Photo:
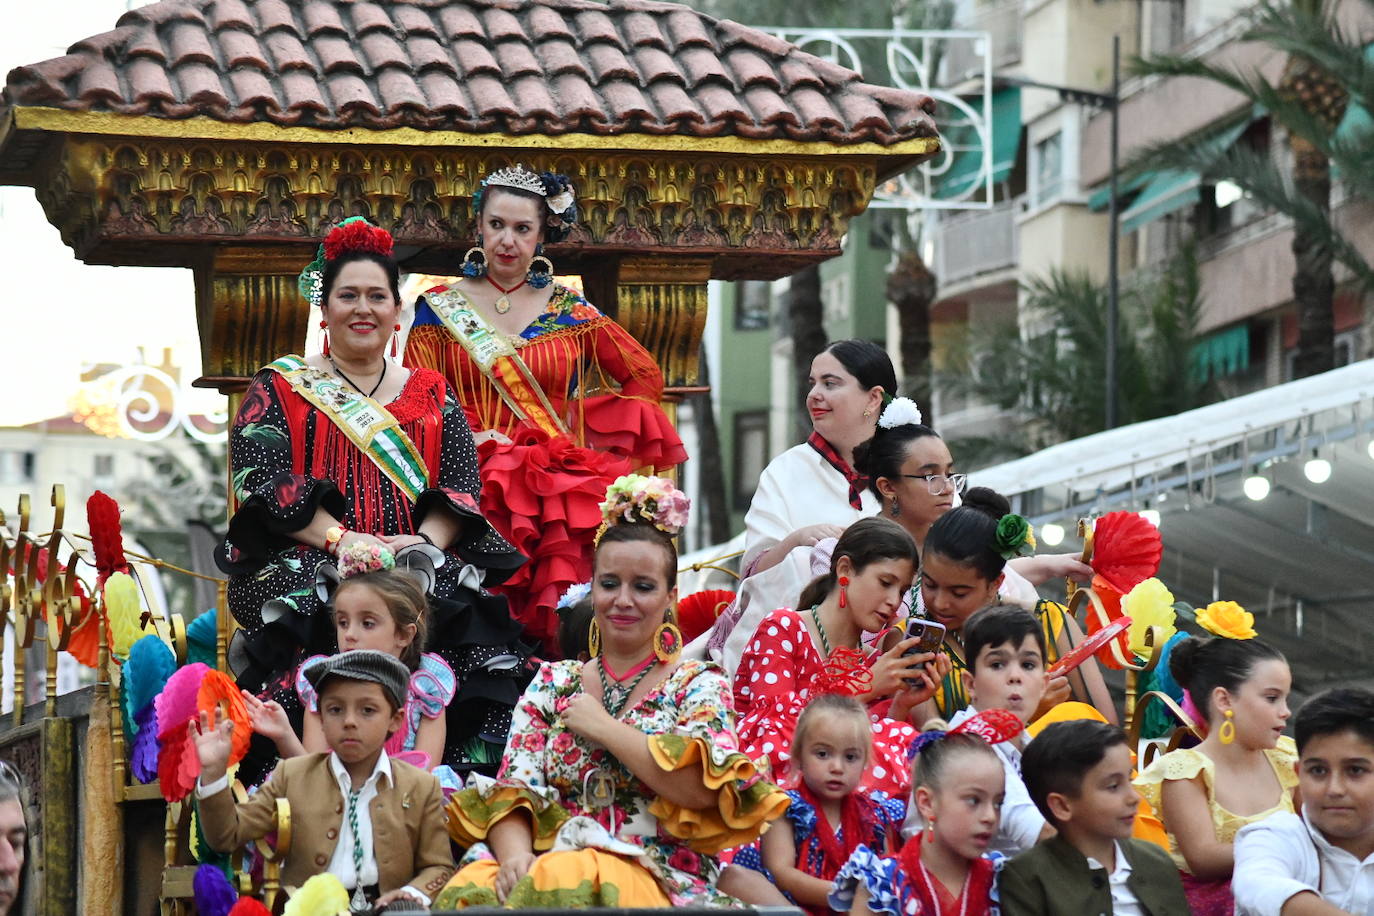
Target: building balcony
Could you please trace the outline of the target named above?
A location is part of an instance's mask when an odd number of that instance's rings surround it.
[[[999,0],[983,5],[969,16],[959,16],[953,27],[962,30],[987,31],[991,39],[991,65],[994,73],[1020,62],[1022,46],[1022,0]],[[944,63],[944,86],[954,85],[983,74],[983,56],[977,43],[964,41],[948,41]]]
[[[1005,281],[1005,272],[1015,270],[1019,253],[1013,201],[996,203],[992,209],[951,212],[943,215],[935,245],[934,269],[940,284],[941,299],[968,291],[986,283]]]

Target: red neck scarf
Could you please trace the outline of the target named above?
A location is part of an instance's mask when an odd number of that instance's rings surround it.
[[[811,805],[816,815],[815,836],[822,852],[821,874],[817,876],[825,880],[833,880],[855,849],[861,844],[871,843],[874,817],[858,791],[852,792],[841,802],[841,827],[842,841],[836,834],[826,815],[820,799],[814,795],[804,780],[800,780],[797,791],[807,803]],[[798,849],[798,867],[804,871],[805,845]]]
[[[817,432],[813,431],[807,440],[807,444],[817,451],[827,463],[844,477],[849,486],[848,498],[850,506],[856,510],[862,508],[861,493],[869,484],[868,478],[858,473],[845,461],[836,448]]]

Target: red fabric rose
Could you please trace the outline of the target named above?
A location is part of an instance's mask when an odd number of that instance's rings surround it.
[[[306,479],[300,476],[292,475],[278,481],[275,488],[275,494],[278,504],[283,507],[290,506],[298,501],[307,485]]]
[[[267,413],[271,403],[263,385],[255,384],[248,391],[235,419],[235,428],[260,421]]]
[[[325,259],[332,261],[338,258],[341,254],[358,251],[369,252],[388,257],[392,256],[394,244],[390,233],[361,219],[333,228],[324,239]]]

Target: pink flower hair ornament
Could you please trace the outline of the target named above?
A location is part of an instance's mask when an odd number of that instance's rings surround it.
[[[654,476],[626,475],[620,477],[608,488],[605,501],[600,504],[603,521],[596,537],[597,543],[606,529],[615,524],[628,523],[648,523],[671,537],[677,535],[687,523],[691,500],[668,479]]]

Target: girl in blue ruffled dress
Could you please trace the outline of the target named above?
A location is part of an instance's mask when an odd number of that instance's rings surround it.
[[[903,803],[879,791],[867,792],[858,787],[871,755],[872,739],[869,711],[851,695],[823,692],[808,703],[797,720],[790,752],[790,763],[796,783],[786,815],[787,829],[781,823],[763,835],[757,847],[748,847],[737,854],[733,863],[766,873],[782,892],[813,916],[828,916],[830,909],[827,900],[836,874],[857,848],[871,848],[882,854],[897,847],[905,811]]]
[[[990,742],[997,743],[1019,732],[1021,723],[1004,710],[991,710],[972,717],[953,731],[926,731],[913,742],[914,761],[912,803],[920,811],[926,830],[909,838],[893,858],[865,846],[859,846],[839,870],[828,898],[830,908],[857,916],[996,916],[998,911],[995,883],[1001,855],[987,850],[999,827],[999,811],[1005,788],[1004,769]]]

